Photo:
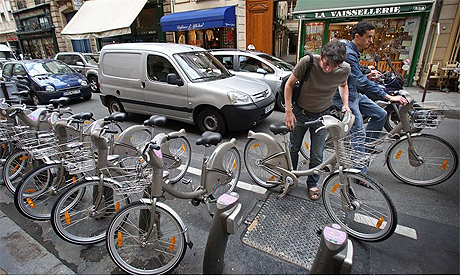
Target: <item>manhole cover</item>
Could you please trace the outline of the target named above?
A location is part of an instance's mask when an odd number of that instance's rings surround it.
[[[320,236],[317,234],[318,230],[322,230],[326,224],[332,222],[320,201],[315,202],[288,195],[283,198],[277,199],[277,193],[271,193],[247,229],[243,236],[242,241],[245,244],[310,270],[320,243]]]

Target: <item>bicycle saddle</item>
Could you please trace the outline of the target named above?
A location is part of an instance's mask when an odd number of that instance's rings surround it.
[[[29,95],[29,91],[28,90],[24,90],[22,91],[12,92],[11,95],[15,95],[19,96],[26,97]]]
[[[278,123],[274,123],[270,124],[269,128],[271,132],[275,134],[275,135],[280,134],[284,135],[291,131],[287,128],[287,127],[284,122],[276,122]]]
[[[58,108],[60,106],[68,105],[68,104],[70,100],[70,98],[66,97],[61,97],[57,99],[52,99],[48,102],[53,105],[54,108]]]
[[[197,145],[203,145],[207,147],[211,145],[217,146],[222,140],[222,136],[220,133],[209,131],[207,131],[203,133],[201,138],[197,139],[196,144]]]
[[[160,126],[160,127],[164,126],[167,122],[167,118],[164,116],[156,115],[152,115],[149,119],[144,121],[143,124],[147,126],[152,126],[152,127],[156,126]]]
[[[92,118],[93,118],[93,113],[91,112],[81,112],[83,113],[79,113],[72,116],[74,119],[81,120],[88,120]]]
[[[115,121],[119,122],[123,122],[125,121],[127,117],[126,113],[118,112],[114,112],[114,113],[105,117],[104,118],[104,122],[111,122]]]

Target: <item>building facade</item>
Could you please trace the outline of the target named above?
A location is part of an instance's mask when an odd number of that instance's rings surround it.
[[[12,12],[11,4],[9,0],[0,0],[0,43],[7,46],[16,53],[20,53],[19,44],[18,39],[16,35],[16,26]]]

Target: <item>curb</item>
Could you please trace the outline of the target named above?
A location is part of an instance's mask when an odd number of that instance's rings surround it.
[[[2,256],[0,259],[0,275],[6,275],[10,274],[14,275],[23,274],[28,275],[32,274],[49,275],[63,275],[76,274],[45,248],[30,236],[0,210],[0,252],[2,252]]]

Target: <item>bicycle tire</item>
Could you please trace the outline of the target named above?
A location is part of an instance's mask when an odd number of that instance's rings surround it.
[[[60,163],[54,163],[50,164],[43,164],[38,167],[26,175],[20,185],[17,187],[14,198],[15,205],[18,211],[24,216],[30,219],[42,221],[43,220],[49,220],[51,217],[51,211],[56,201],[63,192],[71,185],[76,184],[78,180],[77,176],[71,176],[64,172],[63,177],[58,177],[62,174],[60,170],[65,170]],[[81,194],[77,196],[83,196]]]
[[[355,172],[346,171],[342,173],[344,177],[349,184],[352,201],[352,205],[357,209],[353,210],[345,210],[347,203],[343,201],[342,191],[340,187],[339,174],[340,173],[336,172],[328,176],[325,180],[322,192],[323,203],[328,214],[333,221],[343,227],[349,235],[361,240],[369,242],[375,242],[382,241],[390,237],[395,231],[397,224],[397,214],[396,209],[392,200],[383,186],[374,180],[362,174]]]
[[[306,159],[304,160],[309,160],[310,158],[310,149],[311,143],[309,135],[309,131],[307,131],[304,136],[300,149],[300,154]],[[328,135],[325,141],[325,146],[323,152],[323,160],[327,160],[331,155],[335,154],[334,145],[331,137]]]
[[[30,155],[24,150],[20,149],[16,149],[7,157],[3,165],[2,172],[3,181],[7,188],[10,193],[14,194],[17,188],[20,184],[24,176],[32,170]]]
[[[191,159],[191,147],[189,142],[186,137],[176,137],[171,139],[166,143],[169,148],[169,152],[171,155],[167,154],[163,154],[164,170],[169,172],[169,179],[171,184],[177,183],[179,181],[184,177],[190,165]]]
[[[268,171],[268,168],[263,168],[258,165],[260,161],[266,158],[268,154],[268,149],[267,145],[263,142],[257,139],[249,139],[245,146],[244,153],[244,160],[246,168],[249,174],[254,181],[259,185],[265,188],[272,188],[277,186],[282,183],[275,183],[274,180],[279,179],[280,175],[277,175],[275,171]],[[276,160],[272,160],[272,162],[276,162]],[[267,182],[271,180],[273,182]]]
[[[413,147],[417,153],[424,160],[420,166],[414,166],[410,165],[408,151],[408,140],[406,135],[395,143],[391,145],[388,151],[386,162],[390,171],[396,178],[405,183],[417,186],[430,186],[442,183],[451,177],[457,169],[458,165],[458,156],[454,148],[445,140],[437,136],[423,133],[411,136]]]
[[[98,207],[94,206],[94,199],[98,192],[99,188],[99,178],[92,180],[85,180],[71,187],[64,192],[55,203],[51,212],[51,224],[56,234],[65,241],[79,245],[90,245],[98,243],[104,240],[106,235],[106,231],[114,214],[120,210],[120,208],[129,204],[129,197],[123,195],[119,195],[113,192],[112,184],[103,180],[104,192],[104,198],[102,202],[105,205]],[[82,193],[82,197],[77,197],[78,193]]]
[[[223,185],[219,185],[215,187],[211,194],[214,199],[219,198],[222,194],[231,192],[235,189],[240,176],[241,170],[241,158],[239,152],[236,147],[232,147],[225,153],[222,159],[222,163],[223,167],[229,176],[231,176],[231,180]]]
[[[153,274],[164,274],[174,269],[180,263],[186,252],[186,229],[173,212],[167,205],[160,203],[156,203],[156,217],[155,221],[157,228],[148,240],[141,241],[142,235],[147,227],[142,225],[141,218],[150,216],[151,209],[151,205],[137,201],[126,206],[119,211],[113,218],[107,231],[106,244],[109,255],[116,265],[127,273],[144,275]],[[155,237],[161,234],[160,239]],[[173,253],[166,254],[168,250]],[[165,227],[170,226],[170,230]]]
[[[3,178],[3,166],[5,162],[7,157],[11,154],[13,150],[13,146],[12,145],[9,141],[5,140],[4,139],[1,143],[0,141],[0,185],[1,185],[5,184]]]

